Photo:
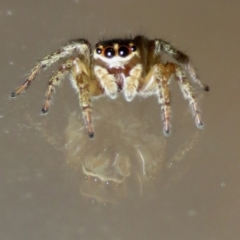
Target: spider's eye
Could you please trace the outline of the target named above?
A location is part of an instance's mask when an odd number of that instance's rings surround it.
[[[97,54],[101,54],[102,53],[102,49],[101,48],[97,48],[96,50]]]
[[[136,46],[134,45],[132,45],[130,49],[131,49],[132,52],[135,52],[136,50]]]
[[[110,58],[114,57],[115,55],[115,50],[111,47],[109,47],[105,49],[104,53],[105,57]]]
[[[122,57],[125,57],[129,55],[129,49],[125,46],[121,46],[118,50],[118,55]]]

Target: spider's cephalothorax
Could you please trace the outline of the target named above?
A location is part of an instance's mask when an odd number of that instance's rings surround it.
[[[192,89],[187,79],[186,74],[196,83],[206,90],[209,88],[202,85],[190,61],[188,56],[173,47],[167,42],[160,39],[149,40],[141,35],[131,39],[116,39],[99,42],[94,48],[84,39],[75,40],[71,42],[57,51],[41,59],[31,71],[24,83],[10,94],[14,97],[22,92],[29,86],[41,69],[45,69],[61,59],[65,59],[58,70],[49,81],[42,112],[47,114],[51,101],[52,95],[56,87],[69,71],[71,74],[71,80],[78,93],[80,105],[88,129],[89,137],[94,137],[91,114],[92,109],[91,102],[92,98],[105,94],[114,100],[117,96],[118,92],[122,92],[127,101],[132,101],[137,94],[143,96],[156,95],[161,106],[163,123],[164,125],[163,130],[165,135],[169,135],[170,131],[170,95],[168,86],[171,76],[175,77],[179,84],[184,96],[189,102],[197,127],[202,128],[203,125],[198,105],[194,97]],[[160,56],[166,54],[175,60],[176,63],[169,62],[163,63]]]

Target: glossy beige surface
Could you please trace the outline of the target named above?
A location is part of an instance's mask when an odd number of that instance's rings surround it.
[[[189,239],[212,240],[239,239],[240,210],[239,201],[240,196],[239,111],[239,83],[240,77],[239,60],[240,52],[239,11],[240,5],[239,1],[130,1],[83,1],[79,0],[59,1],[2,0],[0,4],[1,53],[0,60],[1,71],[0,76],[0,145],[1,149],[0,166],[0,239],[19,240],[114,239],[118,240],[145,239],[184,240]],[[55,50],[71,39],[84,37],[94,44],[98,39],[134,35],[142,33],[151,38],[160,37],[169,41],[175,46],[189,54],[197,68],[202,81],[210,86],[211,91],[207,93],[197,91],[203,112],[205,123],[204,131],[196,129],[192,117],[176,83],[172,83],[173,134],[167,139],[163,137],[160,110],[155,98],[143,100],[137,99],[130,104],[121,100],[113,101],[102,98],[94,103],[94,118],[96,137],[92,142],[82,128],[82,119],[78,119],[79,115],[77,97],[67,80],[58,88],[48,116],[39,115],[48,79],[56,67],[42,73],[25,94],[15,99],[9,99],[9,92],[20,84],[37,59]],[[83,171],[89,176],[83,175]]]

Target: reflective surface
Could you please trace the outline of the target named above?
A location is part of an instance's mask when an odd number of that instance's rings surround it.
[[[0,230],[2,239],[149,239],[238,239],[240,214],[239,199],[240,195],[239,182],[239,129],[238,125],[239,113],[239,48],[240,34],[237,30],[240,20],[238,12],[239,5],[237,1],[226,2],[222,1],[181,2],[171,1],[162,2],[150,1],[145,2],[133,1],[112,2],[76,1],[29,1],[3,0],[0,6],[1,52],[1,80],[0,126],[1,165],[0,172],[0,207],[1,211]],[[173,120],[173,134],[168,138],[163,137],[160,110],[156,98],[137,99],[131,103],[124,102],[121,97],[115,101],[103,98],[94,102],[94,121],[96,136],[93,140],[89,140],[80,115],[77,96],[66,79],[54,96],[54,102],[47,116],[41,116],[40,112],[48,79],[56,68],[41,73],[25,94],[15,99],[9,99],[9,92],[20,84],[37,59],[52,52],[71,39],[84,37],[94,44],[100,39],[140,34],[145,33],[149,38],[159,37],[170,41],[173,45],[186,52],[192,59],[203,82],[210,86],[210,93],[196,92],[202,107],[205,126],[203,130],[196,129],[186,102],[182,98],[178,85],[173,81],[171,85]]]

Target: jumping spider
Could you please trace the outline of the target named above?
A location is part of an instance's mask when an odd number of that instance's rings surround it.
[[[122,91],[125,98],[128,102],[132,101],[136,95],[146,97],[152,95],[156,95],[161,106],[163,123],[163,131],[165,135],[169,135],[170,131],[170,94],[168,85],[172,76],[177,79],[184,96],[189,102],[196,125],[199,129],[203,127],[203,123],[201,117],[199,108],[193,93],[192,88],[187,79],[187,74],[194,82],[207,91],[210,89],[201,83],[190,61],[188,56],[173,47],[167,42],[160,39],[150,40],[141,35],[134,38],[126,39],[114,39],[97,43],[94,48],[85,39],[79,39],[71,42],[57,51],[41,59],[31,71],[28,77],[21,86],[11,93],[11,97],[15,97],[21,93],[29,86],[41,69],[45,69],[61,59],[66,58],[65,62],[62,63],[59,69],[52,77],[49,81],[42,110],[42,113],[47,113],[51,102],[52,95],[56,86],[60,84],[61,80],[70,72],[72,85],[78,92],[80,106],[82,110],[88,132],[90,139],[94,136],[91,113],[92,113],[92,98],[105,94],[112,99],[116,99],[118,92]],[[169,62],[163,63],[161,58],[164,53],[174,59],[178,63]]]

